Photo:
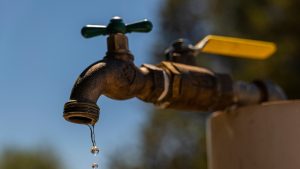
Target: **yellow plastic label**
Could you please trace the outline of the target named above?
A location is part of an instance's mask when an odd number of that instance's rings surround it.
[[[271,56],[276,50],[276,46],[274,43],[270,42],[261,41],[255,40],[244,39],[228,37],[212,35],[208,35],[194,46],[199,49],[201,52],[213,54],[224,55],[228,56],[241,57],[255,59],[265,59]]]

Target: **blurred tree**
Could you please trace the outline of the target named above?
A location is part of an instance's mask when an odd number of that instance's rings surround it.
[[[298,86],[300,83],[300,79],[296,78],[299,72],[300,60],[298,56],[298,50],[300,46],[300,22],[298,22],[300,18],[300,13],[297,7],[300,5],[300,1],[296,0],[284,1],[286,0],[230,0],[226,1],[218,0],[166,0],[165,4],[162,8],[161,13],[160,28],[160,38],[157,42],[155,49],[161,51],[174,40],[181,37],[189,39],[194,43],[200,40],[207,34],[214,34],[261,40],[272,41],[278,45],[278,51],[272,58],[262,61],[207,55],[202,54],[198,57],[201,66],[205,66],[217,71],[232,73],[236,79],[246,80],[250,81],[255,78],[270,79],[281,85],[291,99],[300,97],[300,89]],[[161,52],[159,56],[159,60],[163,60]]]
[[[197,168],[206,169],[206,158],[205,143],[204,128],[205,120],[204,116],[208,114],[200,114],[193,112],[184,112],[166,111],[162,110],[153,112],[150,120],[143,130],[142,141],[142,146],[139,154],[132,154],[127,146],[126,150],[119,151],[114,154],[109,168],[114,169],[130,169],[176,169]]]
[[[196,168],[206,168],[206,158],[204,128],[205,121],[204,114],[200,115],[201,114],[186,112],[164,111],[155,111],[147,126],[145,127],[143,135],[143,141],[144,145],[143,150],[143,155],[145,159],[144,164],[147,168],[169,169]]]
[[[0,168],[3,169],[62,169],[62,166],[60,162],[55,156],[51,150],[47,149],[37,151],[33,150],[21,150],[11,149],[7,149],[1,154],[0,163]]]
[[[283,0],[245,0],[241,1],[231,0],[228,1],[214,0],[210,2],[210,11],[214,29],[212,33],[242,37],[256,39],[274,41],[278,46],[278,51],[272,58],[264,61],[257,61],[237,59],[227,59],[230,63],[231,71],[236,78],[248,80],[255,78],[259,78],[270,79],[281,85],[291,99],[300,97],[300,89],[298,86],[300,83],[300,79],[296,78],[300,72],[300,59],[298,56],[298,50],[300,46],[300,12],[297,7],[300,5],[300,1],[296,0],[291,0],[287,1]]]
[[[182,37],[189,39],[194,43],[200,40],[207,34],[213,34],[270,41],[275,42],[278,46],[278,52],[270,59],[263,61],[249,60],[237,58],[228,58],[221,56],[217,56],[202,54],[198,57],[200,66],[204,66],[216,71],[232,73],[234,78],[249,81],[257,78],[266,79],[270,79],[282,86],[290,98],[299,98],[300,94],[300,78],[297,78],[300,71],[300,57],[298,57],[298,51],[300,48],[300,10],[297,9],[300,5],[300,0],[229,0],[225,1],[221,0],[165,0],[161,8],[160,17],[160,35],[154,46],[154,52],[157,60],[163,60],[163,55],[162,51],[174,40]],[[193,169],[206,169],[204,120],[205,116],[200,113],[194,113],[167,111],[154,111],[143,131],[142,139],[141,156],[135,164],[126,162],[130,157],[125,154],[126,158],[116,158],[112,159],[111,167],[114,169],[125,168],[133,168],[137,169],[144,168],[184,169],[188,168]]]

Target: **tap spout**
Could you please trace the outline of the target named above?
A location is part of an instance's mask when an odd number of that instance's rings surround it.
[[[138,68],[134,65],[132,61],[126,61],[119,59],[115,59],[108,57],[104,58],[104,59],[93,64],[83,71],[76,81],[71,93],[70,101],[65,104],[64,111],[64,118],[69,121],[82,124],[95,124],[99,117],[99,108],[96,104],[98,99],[102,94],[110,98],[118,100],[122,100],[129,99],[134,97],[138,97],[143,98],[152,97],[153,93],[150,92],[153,87],[152,74],[144,68]]]
[[[64,118],[71,122],[82,124],[95,124],[99,117],[99,108],[96,103],[99,97],[103,95],[113,99],[122,100],[128,99],[136,97],[149,102],[156,99],[161,95],[164,85],[161,81],[163,75],[162,70],[153,71],[149,71],[149,69],[143,66],[140,68],[136,67],[133,62],[133,55],[128,51],[127,37],[123,34],[112,34],[107,38],[108,50],[104,59],[91,65],[82,72],[75,83],[71,93],[70,100],[64,105]]]

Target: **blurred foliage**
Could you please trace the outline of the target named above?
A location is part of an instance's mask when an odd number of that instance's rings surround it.
[[[213,34],[237,37],[270,41],[277,43],[278,51],[272,58],[262,61],[207,55],[203,54],[198,57],[200,66],[205,66],[219,72],[227,72],[232,74],[235,79],[251,81],[256,78],[265,79],[270,79],[282,86],[291,99],[300,98],[300,88],[297,87],[300,85],[300,78],[297,78],[300,71],[300,58],[298,54],[300,46],[300,12],[297,7],[300,5],[300,1],[296,0],[229,0],[225,1],[219,0],[167,0],[161,11],[161,21],[160,38],[157,42],[155,49],[162,51],[174,40],[182,37],[191,40],[194,44],[208,34]],[[159,54],[159,60],[162,60],[162,53]]]
[[[231,0],[227,1],[215,0],[211,4],[213,27],[212,33],[233,36],[272,41],[276,43],[278,47],[277,53],[270,59],[263,61],[258,61],[239,59],[227,59],[228,66],[233,74],[235,78],[250,80],[257,78],[271,79],[283,87],[290,99],[300,98],[300,88],[297,86],[300,85],[300,79],[298,78],[300,62],[300,58],[298,53],[300,48],[300,12],[297,7],[300,5],[300,1],[296,0],[291,0],[287,1],[283,0],[249,0],[239,1]]]
[[[126,146],[126,150],[119,151],[114,154],[109,168],[114,169],[176,169],[197,168],[206,169],[206,162],[205,139],[204,132],[205,116],[208,114],[200,114],[193,112],[180,112],[160,110],[153,113],[150,120],[144,128],[142,134],[142,146],[139,147],[141,152],[136,154],[130,152],[128,146]]]
[[[250,81],[254,79],[270,79],[281,86],[287,93],[289,98],[299,98],[300,94],[300,78],[297,77],[300,72],[300,58],[298,54],[300,47],[300,11],[298,8],[300,5],[300,0],[229,0],[225,1],[221,0],[165,0],[163,5],[161,5],[160,20],[160,34],[154,46],[155,61],[159,61],[163,60],[163,50],[170,45],[170,42],[179,38],[186,38],[195,43],[208,34],[213,34],[269,41],[275,42],[278,47],[278,51],[272,58],[262,61],[233,58],[203,54],[198,57],[199,65],[207,67],[215,71],[220,72],[231,73],[235,79]],[[120,158],[120,154],[116,154],[117,158],[112,158],[111,168],[115,169],[124,168],[133,168],[137,169],[144,168],[184,169],[188,168],[193,169],[205,169],[206,165],[204,121],[205,117],[196,113],[177,112],[169,111],[154,111],[143,131],[142,138],[141,156],[135,164],[125,162],[130,158],[136,158],[124,155],[126,158]]]
[[[143,134],[143,141],[144,145],[143,150],[143,155],[145,158],[144,166],[148,168],[164,169],[173,168],[171,169],[192,168],[205,168],[206,166],[205,144],[204,129],[204,114],[200,114],[187,112],[163,111],[156,111],[153,115],[148,124],[145,128]]]
[[[1,153],[0,160],[0,168],[3,169],[62,169],[62,166],[59,160],[52,151],[48,149],[38,150],[19,150],[12,148],[8,148]]]

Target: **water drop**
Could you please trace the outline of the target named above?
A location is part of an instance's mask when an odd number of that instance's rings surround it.
[[[92,163],[92,169],[97,169],[99,166],[97,162],[98,161],[97,159],[97,155],[98,155],[100,150],[96,145],[95,136],[94,129],[94,125],[90,126],[92,125],[88,125],[89,129],[90,127],[91,136],[92,146],[90,150],[90,151],[94,156],[96,162]]]
[[[96,146],[92,146],[91,151],[91,153],[95,155],[96,156],[99,152],[100,151],[98,147]]]
[[[97,169],[98,168],[98,164],[97,163],[93,163],[92,166],[93,169]]]

